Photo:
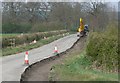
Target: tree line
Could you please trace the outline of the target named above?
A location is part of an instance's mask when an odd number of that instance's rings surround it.
[[[84,22],[85,23],[89,25],[93,31],[96,30],[104,30],[104,28],[109,22],[118,20],[117,19],[117,14],[114,7],[107,6],[111,3],[95,2],[80,2],[82,3],[76,2],[26,2],[28,3],[22,2],[2,2],[2,32],[5,33],[20,33],[33,32],[37,32],[55,30],[59,30],[64,29],[74,31],[76,31],[79,26],[79,18],[82,17]]]

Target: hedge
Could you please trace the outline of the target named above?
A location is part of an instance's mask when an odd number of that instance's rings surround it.
[[[96,32],[91,33],[90,35],[89,42],[88,42],[86,50],[87,56],[91,56],[92,58],[93,63],[95,60],[96,62],[96,67],[102,67],[102,69],[104,69],[108,71],[114,70],[113,71],[119,70],[118,69],[118,38],[116,28],[108,28],[110,29],[105,32],[100,33]]]
[[[37,40],[37,41],[44,38],[45,37],[49,37],[55,35],[62,34],[68,32],[65,30],[61,30],[59,31],[53,31],[45,32],[31,33],[30,35],[30,33],[22,35],[15,36],[11,37],[4,37],[3,35],[2,42],[2,48],[4,48],[10,46],[11,46],[10,41],[10,39],[15,39],[15,44],[16,46],[19,45],[26,43],[29,43],[33,41],[33,40]]]

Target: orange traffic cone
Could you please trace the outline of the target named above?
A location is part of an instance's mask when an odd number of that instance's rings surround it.
[[[29,62],[28,55],[28,51],[26,51],[25,58],[25,64],[27,64],[28,66]]]
[[[54,53],[56,56],[58,53],[58,49],[56,45],[55,44]]]

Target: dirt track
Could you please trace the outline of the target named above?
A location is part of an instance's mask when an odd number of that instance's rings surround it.
[[[72,56],[70,54],[74,52],[74,53],[79,52],[81,51],[84,45],[84,43],[86,40],[86,38],[80,38],[80,40],[71,48],[73,49],[69,49],[69,50],[65,52],[60,54],[59,56],[55,56],[51,58],[43,60],[31,66],[22,76],[22,81],[49,81],[49,74],[50,70],[53,65],[61,63],[63,59]]]

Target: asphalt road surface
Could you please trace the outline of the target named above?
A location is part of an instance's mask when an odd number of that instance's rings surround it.
[[[55,45],[57,45],[59,53],[65,51],[73,45],[77,40],[78,39],[77,34],[74,34],[67,36],[57,40],[51,43],[38,48],[27,51],[29,52],[29,64],[32,64],[43,59],[47,58],[51,56],[54,56],[54,53],[53,55]],[[25,52],[23,52],[21,53],[12,55],[3,57],[2,59],[2,63],[0,63],[1,66],[2,64],[2,81],[20,81],[20,79],[21,75],[27,66],[24,65],[24,60]]]

